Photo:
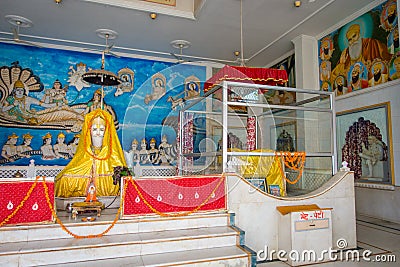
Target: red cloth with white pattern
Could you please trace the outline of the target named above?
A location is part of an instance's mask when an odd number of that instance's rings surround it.
[[[23,224],[30,223],[53,222],[53,216],[46,200],[44,187],[41,179],[39,179],[29,198],[25,202],[23,206],[18,211],[6,224]],[[0,181],[0,222],[3,222],[18,206],[23,200],[34,183],[36,181]],[[53,207],[54,207],[54,181],[46,182],[50,199]]]
[[[178,177],[162,179],[153,178],[147,179],[137,179],[133,180],[139,191],[142,197],[138,194],[137,189],[133,186],[131,181],[123,180],[128,183],[124,204],[123,216],[134,215],[154,214],[155,212],[150,209],[149,206],[161,213],[190,212],[196,209],[200,211],[222,210],[226,209],[225,176],[200,176],[198,177]],[[145,199],[148,203],[148,206],[144,201]]]

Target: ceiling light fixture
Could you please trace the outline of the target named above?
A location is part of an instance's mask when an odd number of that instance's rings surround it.
[[[240,55],[240,51],[234,51],[234,55],[237,57]]]
[[[62,0],[55,0],[53,1],[57,4],[61,4]]]
[[[182,57],[183,55],[183,49],[189,48],[191,45],[192,44],[188,41],[184,40],[175,40],[170,42],[171,46],[180,50],[180,52],[179,56],[178,56],[173,53],[170,54],[177,58],[178,62],[179,63],[183,63],[184,61]]]
[[[155,20],[157,17],[157,13],[152,12],[152,13],[149,14],[150,18],[153,20]]]
[[[104,86],[118,86],[121,82],[117,75],[109,71],[105,70],[105,54],[107,51],[107,46],[110,54],[108,44],[106,41],[106,49],[102,51],[101,56],[102,54],[101,61],[101,69],[96,69],[88,71],[82,75],[82,79],[88,83],[93,84],[100,85],[102,90],[101,89],[102,94],[101,101],[101,107],[103,107],[104,90]],[[95,32],[99,37],[107,39],[115,39],[118,35],[118,33],[114,31],[106,29],[100,29]]]
[[[297,0],[298,1],[294,1],[294,6],[296,7],[300,7],[301,5],[301,1]]]

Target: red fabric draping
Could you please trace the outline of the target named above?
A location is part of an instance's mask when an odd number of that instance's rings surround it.
[[[269,85],[273,85],[282,84],[288,81],[288,76],[285,70],[266,68],[257,68],[234,66],[229,66],[227,65],[205,82],[204,87],[204,92],[206,92],[210,89],[215,85],[225,80],[228,81],[245,82],[249,82],[258,84]]]
[[[248,151],[251,151],[256,149],[256,117],[254,116],[247,118],[247,128],[246,126],[247,132],[247,146],[246,146]]]
[[[30,196],[19,210],[6,224],[23,224],[28,223],[51,222],[53,221],[52,213],[46,200],[45,192],[42,181],[38,181]],[[10,181],[8,182],[0,182],[0,222],[7,218],[18,206],[23,200],[29,190],[35,182],[33,181],[24,181],[18,182]],[[54,206],[54,182],[46,182],[50,199],[53,201],[52,205]]]
[[[161,213],[190,212],[196,210],[202,211],[219,210],[226,209],[225,182],[225,177],[221,176],[205,177],[182,177],[163,179],[135,179],[134,182],[138,189],[129,181],[123,181],[128,183],[125,195],[125,200],[123,204],[123,216],[135,215],[154,214],[148,205],[152,207],[157,211]],[[142,197],[149,203],[147,205],[142,198]],[[137,189],[139,190],[140,194],[138,194]],[[196,209],[200,206],[200,209]]]

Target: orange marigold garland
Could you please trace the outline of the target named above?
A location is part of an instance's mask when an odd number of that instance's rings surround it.
[[[123,200],[121,203],[117,213],[114,220],[110,226],[100,234],[89,235],[83,236],[77,235],[68,230],[62,222],[57,216],[51,203],[50,198],[48,192],[48,188],[46,184],[45,185],[45,180],[43,176],[43,184],[45,192],[46,200],[51,211],[58,224],[60,225],[62,229],[70,235],[77,239],[90,238],[97,238],[101,237],[110,231],[115,225],[118,220],[119,216],[121,212]],[[127,184],[124,187],[122,200],[123,199],[124,200],[125,199],[125,195]]]
[[[304,152],[275,152],[275,157],[279,163],[280,165],[280,169],[282,177],[290,184],[295,184],[299,181],[302,176],[303,171],[306,158],[306,153]],[[284,165],[290,169],[294,170],[299,172],[297,178],[293,181],[292,181],[286,177],[283,170],[283,166],[281,164],[281,160],[280,162],[279,157],[281,158],[284,163]]]

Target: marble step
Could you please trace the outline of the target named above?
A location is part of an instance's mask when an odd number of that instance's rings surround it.
[[[178,217],[140,217],[127,220],[118,220],[114,226],[106,235],[138,233],[179,229],[186,229],[219,226],[224,226],[228,225],[229,217],[228,213],[207,213],[205,214],[199,213],[193,215]],[[7,226],[0,228],[0,237],[1,243],[32,241],[39,240],[71,238],[71,235],[64,231],[58,223],[42,225]],[[68,230],[74,234],[83,236],[103,233],[112,223],[117,213],[117,209],[105,209],[96,221],[88,223],[81,222],[81,215],[75,220],[71,218],[71,214],[59,211],[57,215]]]
[[[223,247],[235,247],[239,242],[239,232],[233,228],[225,225],[225,226],[206,227],[189,229],[171,230],[110,235],[99,238],[83,239],[76,239],[72,238],[58,239],[39,240],[24,242],[18,242],[2,243],[0,246],[0,266],[36,266],[103,259],[107,259],[150,255],[180,252],[184,253],[191,250],[211,249]]]
[[[91,261],[70,262],[61,264],[41,265],[44,267],[85,267],[89,266],[94,267],[124,267],[128,266],[133,267],[146,266],[150,267],[161,266],[194,266],[199,267],[238,266],[245,267],[250,266],[250,256],[248,252],[236,246],[228,246],[226,247],[222,247],[203,249],[190,250],[175,252],[156,254],[152,254],[140,256],[125,257],[108,259],[99,259]]]

